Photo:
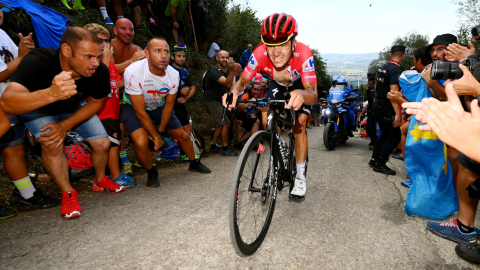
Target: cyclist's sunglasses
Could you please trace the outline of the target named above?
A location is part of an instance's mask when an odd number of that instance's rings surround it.
[[[293,32],[288,38],[283,41],[281,40],[283,39],[276,39],[276,40],[265,37],[265,40],[263,36],[261,38],[262,42],[268,46],[277,46],[282,45],[286,43],[292,38],[293,34]]]

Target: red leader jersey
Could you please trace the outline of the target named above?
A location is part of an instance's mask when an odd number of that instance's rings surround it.
[[[300,79],[302,83],[317,83],[316,77],[313,54],[307,45],[297,41],[295,50],[290,60],[290,65],[288,68],[293,83]],[[265,44],[262,44],[256,48],[252,54],[242,74],[245,77],[250,80],[255,76],[257,72],[262,71],[269,74],[275,80],[273,72],[274,67],[268,55]]]
[[[111,91],[106,98],[105,102],[101,109],[97,112],[97,116],[98,116],[100,120],[108,119],[112,119],[116,120],[120,119],[120,114],[119,107],[120,109],[119,89],[119,85],[118,83],[122,78],[118,72],[113,62],[110,60],[109,65],[110,77]]]

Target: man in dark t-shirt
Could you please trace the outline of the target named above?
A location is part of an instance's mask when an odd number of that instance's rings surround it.
[[[36,49],[25,56],[12,76],[11,81],[0,101],[0,105],[5,112],[21,116],[26,126],[42,146],[42,163],[62,192],[62,204],[61,213],[64,218],[73,218],[81,215],[81,208],[78,201],[78,195],[69,182],[69,166],[63,150],[63,142],[67,132],[73,129],[89,142],[92,149],[91,158],[96,176],[92,189],[96,191],[120,192],[126,189],[105,176],[105,170],[108,160],[108,154],[110,143],[103,125],[95,114],[102,106],[105,98],[110,92],[110,83],[109,70],[99,59],[101,55],[101,40],[88,30],[78,27],[69,27],[63,32],[60,49],[44,48]],[[90,96],[88,103],[84,100]]]
[[[214,134],[210,151],[212,153],[216,153],[220,152],[223,156],[237,156],[238,154],[228,149],[228,131],[230,123],[227,116],[222,122],[223,109],[222,102],[222,96],[226,93],[233,83],[235,71],[235,63],[231,57],[230,59],[227,51],[221,50],[216,57],[218,65],[213,67],[207,72],[205,80],[205,92],[204,96],[207,107],[211,114],[217,127]],[[221,135],[222,141],[222,149],[217,146],[217,142]]]

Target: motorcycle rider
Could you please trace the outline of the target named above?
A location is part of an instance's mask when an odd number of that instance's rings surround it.
[[[344,99],[352,95],[356,95],[348,85],[348,81],[344,78],[340,76],[337,80],[336,85],[334,89],[342,91],[337,93],[337,95],[339,95]],[[358,113],[355,107],[356,103],[353,103],[349,105],[348,110],[349,110],[348,114],[347,129],[348,135],[349,137],[353,137],[353,130],[355,129],[356,123],[356,115],[358,115]],[[329,102],[332,102],[333,98],[332,100],[329,96]]]
[[[391,102],[387,97],[389,91],[397,92],[400,91],[399,81],[399,77],[403,71],[400,64],[405,57],[405,45],[396,45],[391,47],[390,61],[383,66],[379,71],[375,88],[376,97],[372,107],[375,118],[380,125],[381,135],[377,138],[369,165],[372,166],[374,171],[389,175],[394,175],[397,173],[385,165],[389,156],[401,140],[401,135],[400,126],[402,121],[400,104]]]

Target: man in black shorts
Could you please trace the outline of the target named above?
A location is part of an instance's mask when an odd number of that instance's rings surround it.
[[[207,30],[206,17],[208,13],[208,2],[201,0],[192,0],[190,6],[193,22],[191,22],[187,19],[189,29],[194,28],[195,32],[195,36],[194,45],[195,50],[198,54],[198,47],[197,43],[200,39],[202,42],[202,49],[204,54],[208,53],[207,52]]]
[[[78,27],[69,27],[63,32],[60,49],[46,48],[39,48],[29,53],[22,61],[12,76],[11,81],[0,101],[0,105],[6,113],[20,115],[26,126],[42,146],[42,163],[62,192],[62,204],[61,213],[64,218],[73,218],[81,215],[81,209],[78,199],[78,194],[69,183],[68,163],[63,150],[63,142],[67,132],[73,129],[89,142],[92,149],[91,158],[96,177],[92,189],[96,191],[108,191],[117,193],[124,190],[124,187],[114,182],[105,175],[105,170],[108,160],[108,154],[110,143],[103,125],[95,114],[102,106],[105,98],[110,92],[110,74],[107,66],[99,61],[102,52],[100,40],[96,35],[85,29]],[[88,102],[84,100],[91,96]]]
[[[184,37],[185,35],[184,30],[184,26],[185,14],[187,10],[187,0],[169,0],[165,13],[168,22],[171,30],[172,30],[172,34],[176,43],[180,43],[184,44]]]

